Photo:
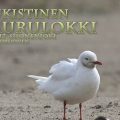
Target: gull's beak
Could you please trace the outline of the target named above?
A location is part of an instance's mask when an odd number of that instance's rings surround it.
[[[102,63],[98,61],[94,61],[93,63],[98,65],[102,65]]]

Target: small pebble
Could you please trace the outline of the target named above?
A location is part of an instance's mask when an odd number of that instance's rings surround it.
[[[103,116],[100,116],[95,119],[96,120],[111,120]]]
[[[45,108],[51,108],[51,106],[47,105],[45,106],[43,107]]]

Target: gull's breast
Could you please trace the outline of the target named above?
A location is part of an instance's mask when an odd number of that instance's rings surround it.
[[[100,82],[100,78],[98,73],[97,70],[93,70],[95,71],[89,71],[84,73],[86,74],[81,74],[81,73],[77,76],[74,77],[76,78],[73,78],[67,82],[65,83],[64,84],[62,88],[56,92],[55,98],[62,101],[66,100],[68,102],[66,103],[73,104],[81,103],[90,99],[94,96],[95,96],[98,90]]]

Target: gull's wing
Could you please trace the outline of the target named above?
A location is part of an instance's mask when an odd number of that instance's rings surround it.
[[[54,80],[62,80],[67,79],[71,77],[72,77],[75,72],[76,68],[77,59],[68,59],[68,61],[60,61],[59,63],[52,66],[49,72],[51,75],[51,79]]]
[[[78,60],[79,59],[71,58],[67,58],[69,62],[74,63],[72,64],[76,64]]]

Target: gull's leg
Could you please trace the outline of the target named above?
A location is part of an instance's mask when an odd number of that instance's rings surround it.
[[[63,120],[67,120],[66,117],[66,101],[64,101],[64,115]]]
[[[79,104],[80,114],[80,120],[82,120],[82,103]]]

